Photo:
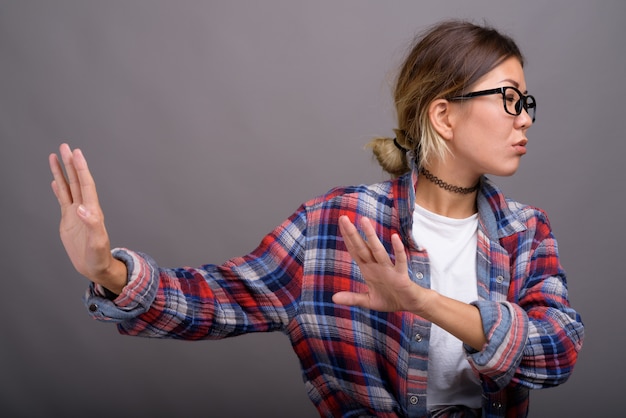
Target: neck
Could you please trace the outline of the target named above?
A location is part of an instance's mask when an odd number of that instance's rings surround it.
[[[475,182],[473,186],[458,186],[451,182],[446,182],[445,179],[430,173],[428,170],[424,171],[420,169],[418,184],[415,195],[417,204],[432,212],[448,217],[461,219],[466,218],[476,213],[477,209],[476,202],[477,190],[480,182]]]

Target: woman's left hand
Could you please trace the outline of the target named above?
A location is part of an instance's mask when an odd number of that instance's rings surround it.
[[[397,234],[393,234],[391,238],[395,259],[395,265],[377,236],[370,220],[366,218],[361,219],[360,225],[365,235],[365,241],[347,216],[341,216],[339,220],[340,231],[349,252],[359,267],[368,288],[367,292],[359,293],[344,291],[336,293],[333,297],[333,301],[338,304],[361,307],[384,312],[407,311],[418,313],[422,310],[430,291],[421,287],[409,280],[407,258],[401,239]]]

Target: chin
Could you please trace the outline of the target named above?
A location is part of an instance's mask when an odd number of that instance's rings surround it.
[[[519,165],[514,166],[516,167],[512,167],[502,168],[498,170],[493,170],[485,174],[490,174],[495,176],[504,177],[509,177],[514,175],[517,171],[519,167]]]

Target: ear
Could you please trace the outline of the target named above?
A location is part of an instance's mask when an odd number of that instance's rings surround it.
[[[449,102],[444,99],[437,99],[430,104],[428,113],[431,125],[436,132],[445,140],[451,140],[453,137],[452,121],[451,114],[452,109]]]

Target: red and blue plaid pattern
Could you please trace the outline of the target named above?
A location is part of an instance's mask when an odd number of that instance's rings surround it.
[[[128,265],[129,283],[119,297],[111,302],[93,287],[86,298],[92,315],[100,320],[116,321],[122,334],[191,340],[223,338],[251,332],[282,331],[288,336],[300,361],[308,394],[322,416],[428,416],[426,397],[430,323],[411,313],[384,313],[333,304],[331,296],[341,290],[361,291],[365,285],[340,236],[337,223],[339,216],[346,214],[354,221],[363,216],[373,219],[380,240],[391,253],[391,234],[400,233],[410,259],[409,276],[421,286],[430,287],[430,274],[427,254],[415,245],[411,236],[415,175],[408,174],[397,179],[370,186],[338,188],[301,206],[291,217],[264,238],[257,249],[244,257],[234,258],[221,265],[205,265],[199,268],[161,269],[149,256],[124,249],[116,249],[113,254]],[[484,393],[483,417],[521,417],[527,415],[529,389],[559,385],[570,376],[583,340],[583,326],[578,314],[569,306],[565,276],[559,262],[557,246],[544,212],[506,199],[489,180],[484,177],[478,199],[479,219],[477,266],[479,300],[474,303],[480,310],[488,343],[479,353],[466,346],[468,360],[481,379]]]

